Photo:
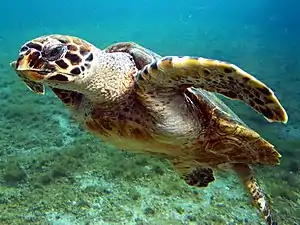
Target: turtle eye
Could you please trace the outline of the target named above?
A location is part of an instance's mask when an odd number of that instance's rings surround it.
[[[57,45],[53,46],[47,49],[45,49],[42,55],[44,56],[42,57],[50,61],[54,61],[60,58],[66,50],[65,46],[63,45]]]

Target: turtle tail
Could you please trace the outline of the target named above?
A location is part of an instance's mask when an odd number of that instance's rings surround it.
[[[271,210],[269,202],[267,198],[263,192],[254,176],[252,169],[246,164],[235,164],[234,163],[233,168],[238,175],[241,180],[244,184],[245,187],[250,194],[252,200],[254,205],[259,211],[262,216],[265,220],[267,225],[277,225],[277,223]]]

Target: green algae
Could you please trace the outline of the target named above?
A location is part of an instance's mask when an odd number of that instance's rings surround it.
[[[27,182],[22,181],[13,188],[4,188],[0,200],[6,204],[0,204],[0,212],[5,212],[0,218],[2,224],[22,224],[26,223],[35,224],[42,224],[51,221],[70,221],[65,224],[82,224],[91,223],[96,219],[107,224],[116,224],[120,223],[133,224],[168,224],[171,220],[173,224],[196,223],[207,224],[223,224],[231,219],[233,224],[246,224],[245,219],[234,216],[240,209],[241,215],[246,211],[251,209],[246,196],[230,196],[230,192],[226,191],[226,186],[218,187],[221,183],[228,183],[226,179],[233,180],[231,173],[218,176],[216,183],[207,189],[198,189],[187,186],[172,170],[169,164],[162,159],[122,152],[104,144],[90,135],[82,134],[69,146],[48,152],[43,149],[38,153],[26,157],[20,160],[28,175]],[[237,193],[242,193],[242,188],[239,182],[229,183],[231,190],[236,189]],[[293,221],[292,217],[287,210],[282,215],[288,215],[283,221]],[[259,219],[257,214],[254,210],[248,217]],[[264,170],[259,177],[268,177],[268,169]],[[271,195],[277,195],[276,191],[267,185]],[[128,179],[129,174],[134,174],[134,179]],[[121,164],[129,167],[116,168]],[[41,181],[43,175],[47,182]],[[260,168],[257,168],[257,173],[262,172]],[[164,173],[160,172],[160,168],[164,168]],[[25,213],[29,210],[36,213]],[[6,187],[5,181],[2,185]],[[208,205],[204,208],[204,203]],[[213,213],[217,210],[218,214]]]
[[[27,179],[27,175],[26,173],[22,167],[18,162],[10,160],[5,166],[4,169],[3,179],[6,184],[12,185],[17,184],[22,182]]]
[[[178,176],[164,159],[143,155],[132,154],[118,150],[81,130],[76,124],[70,123],[64,126],[52,119],[45,124],[34,123],[35,117],[30,110],[23,124],[29,125],[29,130],[24,129],[20,138],[18,122],[11,119],[10,132],[6,131],[7,141],[4,146],[0,163],[0,178],[1,184],[0,207],[0,224],[52,224],[59,221],[65,224],[92,224],[97,221],[107,224],[187,224],[222,224],[228,222],[234,224],[252,224],[248,221],[256,221],[256,224],[263,224],[255,210],[250,205],[241,185],[231,173],[217,175],[217,180],[206,189],[197,189],[186,185]],[[281,167],[256,167],[255,171],[263,187],[270,196],[274,208],[283,224],[291,224],[300,217],[295,208],[289,210],[290,204],[296,204],[299,197],[299,190],[292,183],[293,177],[298,181],[297,165],[292,167],[294,172],[288,180],[286,171],[291,169],[289,154],[284,159]],[[62,105],[58,104],[52,111],[47,108],[39,107],[38,112],[48,116],[45,118],[52,118],[54,113],[68,118],[68,114],[63,110],[58,110]],[[36,137],[32,140],[28,140],[28,131]],[[15,172],[16,176],[8,176],[8,171]],[[16,143],[11,143],[11,136],[17,139]],[[73,141],[64,142],[66,138]],[[12,145],[19,150],[11,149]],[[288,182],[281,183],[284,178]],[[9,178],[14,181],[12,186]],[[292,146],[285,145],[285,149]]]

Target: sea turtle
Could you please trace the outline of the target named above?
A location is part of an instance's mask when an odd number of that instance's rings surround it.
[[[11,66],[33,92],[40,94],[44,94],[44,84],[48,85],[52,90],[69,108],[77,120],[103,140],[127,151],[144,152],[165,157],[173,164],[175,169],[188,185],[200,187],[205,187],[214,180],[213,170],[220,168],[231,168],[236,172],[249,192],[254,204],[264,218],[267,224],[277,224],[272,213],[266,197],[255,178],[251,169],[251,165],[255,164],[278,165],[280,156],[271,144],[243,123],[214,93],[219,93],[231,99],[236,99],[245,102],[269,121],[281,122],[286,123],[288,119],[286,112],[270,88],[252,76],[235,65],[220,61],[198,57],[185,57],[169,56],[163,57],[133,42],[123,42],[114,44],[103,50],[80,38],[63,35],[47,35],[32,40],[22,45],[17,61],[12,62]]]

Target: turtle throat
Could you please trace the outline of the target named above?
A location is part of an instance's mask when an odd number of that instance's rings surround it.
[[[133,90],[134,75],[138,72],[134,62],[129,54],[125,53],[118,52],[114,53],[106,53],[100,52],[96,55],[95,60],[91,67],[89,71],[80,81],[79,89],[78,91],[84,94],[89,100],[97,105],[102,108],[110,108],[114,106],[119,104],[124,101],[127,101]]]

